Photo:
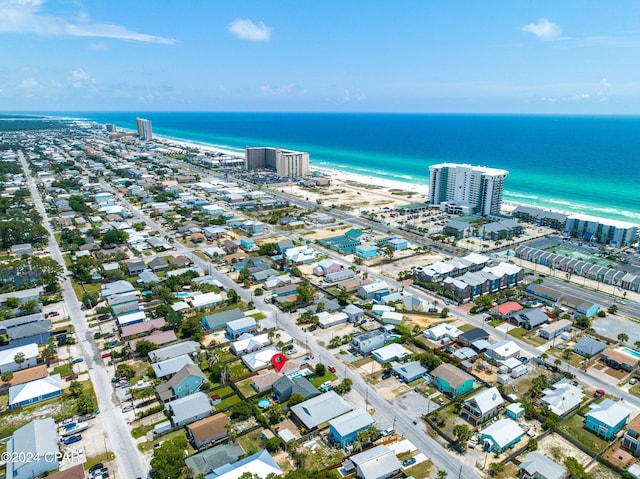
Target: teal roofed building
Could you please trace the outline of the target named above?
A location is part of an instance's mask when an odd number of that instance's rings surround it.
[[[601,437],[608,440],[612,438],[627,424],[631,410],[622,404],[622,401],[616,402],[608,398],[597,404],[592,404],[589,411],[585,416],[585,427]]]
[[[363,245],[357,246],[355,248],[355,255],[363,259],[368,259],[377,256],[378,252],[378,247],[372,244],[367,243]]]

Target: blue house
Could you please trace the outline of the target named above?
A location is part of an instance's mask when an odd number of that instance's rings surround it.
[[[252,317],[245,317],[227,323],[227,334],[231,339],[236,339],[240,336],[245,333],[251,333],[257,331],[257,324],[256,320]]]
[[[161,402],[167,402],[193,394],[198,391],[206,379],[201,370],[194,364],[186,364],[167,382],[156,387],[157,395]]]
[[[366,244],[360,245],[355,247],[355,255],[363,259],[368,259],[377,256],[378,252],[378,247],[372,244]]]
[[[8,408],[11,409],[25,406],[56,397],[61,396],[62,389],[61,374],[56,374],[51,376],[10,387],[9,389]]]
[[[329,435],[331,440],[343,447],[352,443],[357,440],[357,436],[359,432],[366,429],[374,424],[374,420],[366,411],[359,409],[350,412],[329,421]]]
[[[378,241],[378,245],[383,246],[391,245],[394,249],[396,251],[404,250],[408,247],[408,243],[406,239],[399,237],[388,237],[382,239]]]
[[[481,431],[481,443],[485,451],[496,451],[500,453],[513,446],[520,441],[525,432],[518,423],[510,419],[505,418],[494,423]]]
[[[255,242],[251,239],[244,236],[240,238],[240,247],[241,247],[246,250],[250,250],[255,247]]]
[[[214,314],[203,317],[201,321],[201,325],[205,331],[217,330],[226,327],[227,323],[236,320],[240,319],[245,317],[245,313],[238,308],[233,309],[224,311]]]
[[[631,410],[625,406],[621,402],[615,402],[608,398],[597,404],[592,404],[589,411],[585,417],[585,427],[599,436],[607,440],[612,438],[627,424]]]

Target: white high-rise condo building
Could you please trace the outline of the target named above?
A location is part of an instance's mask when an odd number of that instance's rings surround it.
[[[479,214],[483,215],[500,214],[504,184],[508,171],[499,169],[475,166],[464,164],[443,163],[430,166],[429,201],[432,205],[438,205],[441,209],[451,213]]]
[[[271,147],[246,147],[245,154],[245,169],[252,170],[268,169],[275,170],[276,174],[281,177],[297,178],[309,175],[309,153],[294,151]]]

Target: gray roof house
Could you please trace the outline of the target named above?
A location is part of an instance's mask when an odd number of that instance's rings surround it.
[[[525,309],[517,311],[509,315],[508,320],[511,323],[528,330],[532,329],[548,322],[549,318],[540,308],[533,308],[531,309]]]
[[[476,394],[465,401],[460,413],[462,417],[466,419],[472,424],[476,426],[485,422],[489,419],[496,416],[505,407],[505,402],[501,395],[496,387],[492,387]]]
[[[355,466],[358,479],[384,479],[393,476],[399,472],[401,465],[396,456],[394,451],[386,446],[377,446],[350,457],[349,461]]]
[[[245,452],[240,444],[235,443],[229,444],[222,444],[193,455],[185,459],[185,463],[193,472],[193,477],[197,477],[200,474],[207,474],[216,469],[224,465],[236,462],[244,456]]]
[[[374,350],[378,349],[384,346],[386,337],[383,331],[377,330],[372,330],[359,335],[352,339],[351,344],[354,349],[361,354],[367,354]]]
[[[147,265],[150,270],[151,268],[151,271],[156,272],[161,271],[168,268],[169,264],[166,259],[160,256],[155,256],[152,260],[151,259]]]
[[[536,451],[532,451],[527,454],[522,461],[519,468],[519,476],[523,479],[565,479],[569,477],[568,471],[563,467],[544,455]]]
[[[142,272],[147,268],[144,262],[141,258],[133,258],[124,262],[130,275],[136,275]]]
[[[413,361],[411,362],[403,363],[395,365],[392,369],[392,373],[397,377],[403,382],[408,383],[424,377],[427,372],[427,368],[421,365],[420,361]]]
[[[6,462],[6,478],[11,479],[29,479],[40,476],[59,467],[57,455],[58,451],[58,439],[55,421],[51,418],[35,419],[15,431],[13,435],[7,442],[6,451],[10,457],[16,458]]]
[[[277,402],[281,403],[286,401],[294,394],[300,394],[304,399],[308,399],[319,394],[319,391],[304,377],[291,378],[287,376],[282,376],[273,383],[273,391]]]
[[[341,397],[334,391],[329,391],[290,408],[299,422],[308,430],[314,429],[318,426],[354,409]]]
[[[153,370],[157,378],[162,378],[174,375],[187,364],[195,365],[193,361],[189,355],[182,355],[173,358],[158,362],[152,364]]]
[[[162,361],[184,355],[191,355],[200,349],[200,344],[194,341],[184,341],[179,343],[155,350],[149,353],[149,357],[152,362]]]
[[[183,426],[190,423],[209,416],[212,412],[213,408],[207,395],[202,392],[197,392],[193,394],[166,404],[166,408],[171,412],[171,420],[174,426]]]
[[[245,313],[238,308],[233,309],[224,311],[203,317],[201,323],[204,329],[208,331],[210,330],[219,329],[226,327],[227,323],[231,321],[237,320],[245,317]]]
[[[353,304],[349,304],[341,310],[348,316],[348,322],[354,322],[359,320],[363,318],[365,314],[364,310]]]
[[[574,346],[573,350],[575,353],[587,358],[590,358],[596,355],[601,353],[607,346],[606,344],[589,337],[581,337]]]

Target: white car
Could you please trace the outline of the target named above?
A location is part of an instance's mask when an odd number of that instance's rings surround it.
[[[134,409],[134,406],[132,405],[127,405],[122,408],[122,412],[125,413]]]
[[[474,436],[470,439],[468,447],[472,449],[474,449],[476,446],[478,442],[477,436]]]

